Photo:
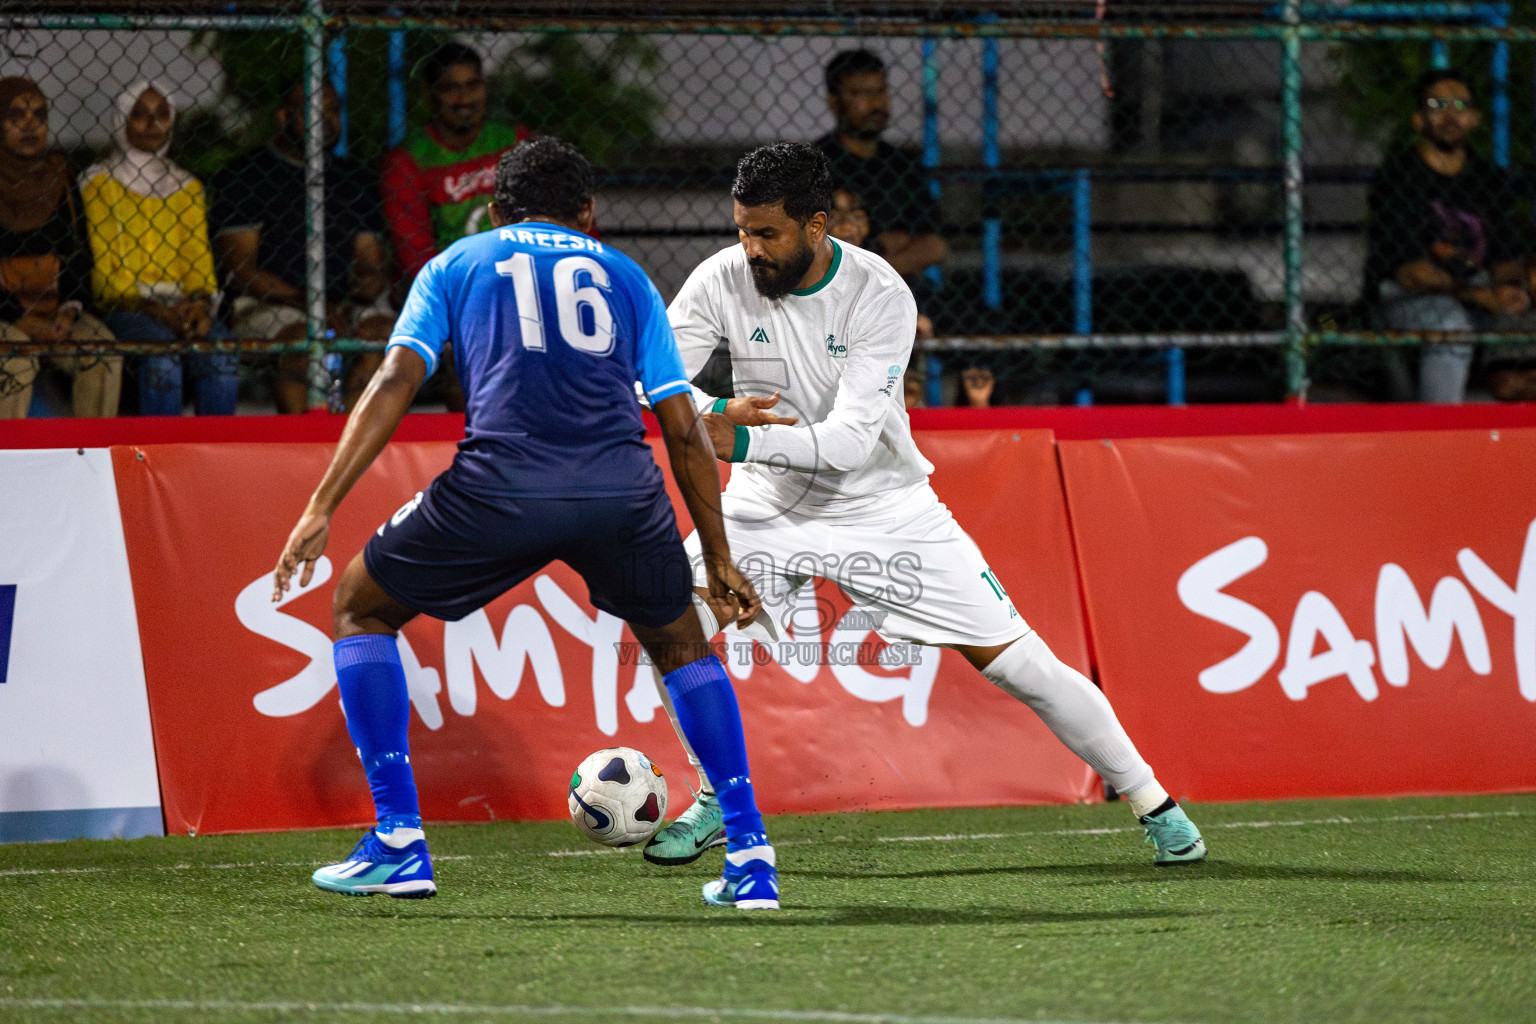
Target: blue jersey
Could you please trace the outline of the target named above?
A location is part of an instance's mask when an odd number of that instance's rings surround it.
[[[415,280],[388,345],[409,347],[434,371],[444,344],[449,342],[466,397],[466,433],[451,471],[458,486],[485,496],[576,497],[640,493],[661,486],[661,476],[646,441],[634,384],[638,380],[652,403],[690,390],[663,303],[653,284],[630,258],[579,231],[547,223],[527,222],[463,238],[426,264]]]

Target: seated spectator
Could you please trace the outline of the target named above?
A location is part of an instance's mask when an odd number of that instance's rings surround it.
[[[995,385],[995,376],[991,370],[981,366],[970,366],[962,372],[961,380],[966,406],[973,408],[989,408],[992,403],[992,397]]]
[[[1488,346],[1485,351],[1486,386],[1492,397],[1501,401],[1536,401],[1536,345],[1513,345]],[[1527,291],[1536,295],[1536,265],[1528,264],[1526,270]],[[1536,320],[1536,309],[1518,318],[1518,328],[1530,330]]]
[[[870,233],[870,223],[868,214],[859,195],[850,189],[839,187],[834,190],[831,213],[828,219],[827,230],[829,235],[862,249]]]
[[[1419,137],[1412,147],[1385,161],[1369,193],[1369,251],[1366,277],[1368,295],[1378,301],[1371,315],[1374,328],[1397,331],[1458,331],[1517,329],[1530,304],[1519,235],[1513,212],[1517,198],[1506,175],[1471,152],[1466,142],[1481,121],[1469,85],[1456,70],[1429,71],[1418,80],[1412,124]],[[1427,343],[1420,353],[1419,398],[1425,402],[1458,403],[1463,399],[1473,348],[1464,344]]]
[[[275,116],[277,131],[270,146],[230,163],[213,181],[214,245],[234,300],[231,325],[234,336],[296,342],[307,337],[305,163],[305,90],[302,84],[291,89]],[[327,86],[323,95],[323,125],[326,149],[324,210],[327,311],[328,327],[338,336],[385,342],[396,318],[388,303],[385,254],[377,177],[355,160],[329,155],[340,133],[340,102],[334,90]],[[308,354],[298,353],[281,355],[275,396],[279,413],[299,413],[306,409]],[[382,353],[370,352],[355,356],[345,381],[345,404],[351,409],[382,360]]]
[[[879,138],[889,122],[890,103],[884,64],[878,56],[863,49],[838,53],[826,66],[827,105],[836,119],[836,130],[816,143],[829,160],[835,185],[860,195],[868,210],[870,249],[883,255],[900,274],[910,277],[944,261],[948,250],[941,236],[940,213],[922,168],[914,159]]]
[[[1516,345],[1490,350],[1487,359],[1487,387],[1492,396],[1501,401],[1536,401],[1536,347],[1525,345]]]
[[[105,322],[120,340],[140,342],[200,341],[230,337],[214,317],[218,300],[202,183],[166,157],[176,112],[167,89],[139,81],[119,95],[114,110],[114,151],[106,161],[92,166],[81,177],[81,191],[94,261],[91,285]],[[146,415],[180,415],[184,364],[196,380],[195,407],[198,414],[233,414],[238,392],[238,358],[234,353],[143,356],[139,362],[140,412]]]
[[[480,54],[461,43],[449,42],[438,48],[421,64],[421,76],[428,90],[432,120],[411,130],[399,147],[386,154],[382,179],[384,211],[404,278],[407,284],[428,260],[458,239],[491,227],[487,211],[494,190],[496,166],[502,154],[530,135],[524,128],[487,120],[488,94]]]
[[[36,84],[24,77],[0,78],[0,333],[7,342],[59,345],[66,343],[99,344],[113,340],[110,331],[89,313],[91,260],[81,203],[63,153],[48,148],[47,101]],[[120,393],[122,365],[121,356],[87,354],[53,357],[47,362],[73,374],[72,410],[77,417],[116,416]],[[40,363],[35,356],[0,357],[0,418],[26,417]]]
[[[487,120],[488,92],[480,54],[466,45],[449,41],[422,61],[421,77],[428,90],[431,121],[410,131],[400,146],[386,154],[382,178],[383,208],[402,275],[401,285],[408,285],[426,262],[456,240],[491,227],[488,214],[499,156],[530,136],[525,128]],[[442,367],[448,409],[461,412],[465,403],[449,353],[445,350]]]
[[[904,408],[908,410],[925,407],[926,377],[915,360],[903,376],[903,394]]]
[[[834,237],[862,249],[869,235],[869,217],[858,194],[846,188],[838,188],[834,190],[831,214],[828,219],[827,232]],[[934,336],[932,321],[928,316],[920,312],[917,318],[915,341],[931,340]]]

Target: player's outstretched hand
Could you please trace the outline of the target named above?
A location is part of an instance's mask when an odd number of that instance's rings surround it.
[[[315,563],[324,552],[328,539],[330,516],[321,512],[306,511],[292,531],[277,564],[274,575],[274,590],[271,601],[278,602],[290,587],[291,579],[301,563],[304,567],[298,583],[301,588],[309,584],[313,575]]]
[[[773,424],[793,425],[799,422],[797,417],[782,417],[768,411],[780,402],[780,393],[776,392],[770,396],[749,396],[730,399],[724,407],[723,415],[733,424],[744,426],[755,426]]]
[[[754,620],[761,609],[761,600],[751,582],[727,559],[705,557],[709,596],[706,602],[716,614],[717,620],[728,621],[733,616],[738,626],[746,626]]]

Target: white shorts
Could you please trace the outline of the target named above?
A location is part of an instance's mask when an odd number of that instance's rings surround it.
[[[988,646],[1009,643],[1030,630],[977,547],[925,481],[886,495],[874,508],[853,515],[815,518],[780,512],[751,495],[726,492],[722,504],[728,540],[736,566],[753,582],[780,637],[830,629],[821,614],[808,608],[801,588],[813,577],[825,578],[839,586],[863,615],[864,621],[888,643]],[[696,567],[696,583],[704,585],[700,543],[695,531],[684,543]]]

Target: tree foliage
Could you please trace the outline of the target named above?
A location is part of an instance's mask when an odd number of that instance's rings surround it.
[[[635,78],[655,69],[661,60],[654,45],[643,37],[627,33],[598,37],[579,37],[568,34],[537,35],[517,49],[492,78],[493,95],[510,118],[537,133],[555,135],[572,144],[598,166],[608,167],[655,137],[655,123],[663,108],[663,101]]]
[[[663,102],[634,78],[655,68],[660,61],[654,45],[642,37],[624,34],[586,38],[549,33],[520,44],[490,77],[491,116],[525,125],[536,133],[558,135],[575,145],[596,164],[605,166],[653,138]],[[215,108],[188,112],[178,126],[174,157],[205,180],[237,155],[267,143],[275,130],[274,112],[292,87],[303,82],[305,67],[304,37],[291,31],[230,31],[202,33],[196,43],[217,58],[224,72],[223,98]],[[351,156],[377,167],[389,145],[389,32],[356,30],[346,35],[348,143]],[[405,67],[408,78],[408,120],[415,125],[428,117],[426,89],[414,72],[420,61],[446,38],[438,33],[406,31]]]

